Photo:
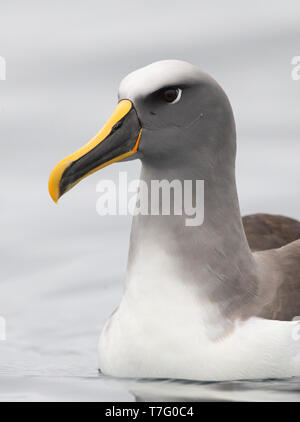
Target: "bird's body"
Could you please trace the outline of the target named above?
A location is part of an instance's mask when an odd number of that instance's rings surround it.
[[[212,308],[203,306],[201,311],[194,301],[186,301],[185,306],[171,306],[170,299],[185,301],[185,297],[169,297],[169,301],[160,300],[154,307],[152,301],[158,298],[152,295],[141,304],[131,307],[124,298],[119,308],[105,326],[99,342],[99,365],[101,372],[114,376],[126,377],[186,379],[207,381],[284,378],[300,375],[299,367],[300,363],[299,346],[293,336],[299,336],[299,330],[295,322],[285,322],[268,320],[254,317],[243,321],[237,321],[231,333],[223,338],[211,340],[209,331],[214,328],[206,323],[206,312],[214,312]],[[151,313],[147,312],[147,307],[151,307]]]
[[[120,306],[113,314],[104,327],[99,344],[99,359],[101,371],[114,376],[211,380],[278,378],[300,375],[300,363],[299,340],[300,330],[296,322],[290,322],[266,319],[254,316],[243,319],[236,318],[233,322],[226,321],[218,305],[211,302],[198,286],[189,285],[188,281],[178,277],[174,269],[175,261],[163,251],[156,247],[153,251],[147,250],[147,257],[141,258],[140,268],[136,268],[136,275],[129,277]]]
[[[186,224],[187,211],[183,209],[181,214],[138,214],[133,219],[125,289],[120,305],[107,322],[102,332],[98,348],[100,370],[108,375],[134,377],[177,378],[208,380],[275,378],[300,375],[300,324],[290,320],[300,314],[300,244],[297,221],[292,228],[286,221],[259,216],[241,219],[235,179],[235,164],[236,136],[234,119],[230,104],[222,88],[210,77],[188,63],[170,60],[155,63],[130,74],[122,81],[119,92],[119,105],[109,124],[85,147],[64,160],[52,173],[49,186],[52,197],[56,200],[86,175],[116,160],[132,158],[133,154],[142,161],[141,179],[148,186],[154,181],[177,181],[183,186],[185,181],[204,180],[204,223],[192,227]],[[148,200],[149,192],[140,189],[138,203]],[[174,193],[171,202],[175,210],[179,200]],[[120,146],[120,135],[123,131],[126,142]],[[197,203],[196,192],[192,191],[193,203]],[[284,226],[289,226],[289,235],[285,231]]]
[[[212,380],[278,378],[300,375],[300,325],[290,320],[300,313],[300,285],[299,270],[300,242],[291,243],[278,249],[251,253],[244,237],[244,231],[238,222],[235,229],[240,234],[230,247],[225,241],[226,233],[220,233],[220,228],[209,228],[211,242],[209,246],[206,232],[201,244],[202,226],[188,233],[194,239],[187,239],[181,245],[184,249],[179,252],[176,238],[184,233],[183,217],[169,225],[170,231],[162,230],[167,217],[156,218],[145,223],[145,217],[136,216],[133,222],[128,268],[124,293],[120,305],[107,322],[101,336],[98,349],[101,372],[115,376]],[[193,244],[194,250],[185,250],[185,244]],[[292,276],[287,270],[286,266],[294,269]],[[250,259],[240,264],[243,255]],[[178,256],[184,257],[180,266]]]

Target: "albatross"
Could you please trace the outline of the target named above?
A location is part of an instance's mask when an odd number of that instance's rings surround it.
[[[49,192],[55,202],[82,179],[107,165],[123,160],[140,159],[142,164],[141,179],[148,184],[153,180],[204,181],[204,224],[190,227],[185,224],[185,215],[144,215],[137,213],[133,219],[124,292],[119,306],[110,317],[102,330],[98,350],[99,370],[104,374],[121,377],[169,378],[200,380],[231,380],[293,377],[300,375],[300,323],[293,319],[300,314],[300,222],[285,217],[259,214],[241,218],[235,177],[236,133],[234,117],[230,103],[224,91],[214,79],[190,63],[177,60],[165,60],[154,63],[130,73],[120,83],[116,110],[98,134],[86,145],[60,162],[52,171],[49,181]],[[140,190],[139,201],[147,194]]]

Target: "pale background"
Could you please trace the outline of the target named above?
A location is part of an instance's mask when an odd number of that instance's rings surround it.
[[[126,265],[131,217],[99,217],[96,213],[96,183],[101,178],[117,180],[118,170],[128,171],[131,178],[139,177],[139,162],[125,163],[109,167],[90,177],[75,188],[56,205],[52,203],[47,191],[47,180],[52,167],[62,158],[80,146],[98,131],[115,107],[119,81],[130,71],[160,59],[173,58],[190,61],[214,76],[229,95],[235,113],[238,132],[237,180],[242,213],[262,212],[279,213],[300,219],[299,183],[300,129],[300,83],[291,79],[291,58],[300,54],[300,1],[201,1],[153,0],[146,2],[135,0],[96,1],[91,0],[59,1],[17,1],[0,0],[0,54],[7,60],[7,81],[0,81],[1,192],[0,201],[1,264],[0,283],[0,314],[7,320],[7,341],[0,342],[0,400],[25,400],[79,399],[86,400],[131,399],[129,392],[113,389],[97,376],[96,348],[99,334],[105,320],[119,302]]]

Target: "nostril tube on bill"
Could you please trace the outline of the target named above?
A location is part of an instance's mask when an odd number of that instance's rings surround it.
[[[112,128],[111,132],[113,132],[121,127],[123,123],[123,120],[119,120]]]

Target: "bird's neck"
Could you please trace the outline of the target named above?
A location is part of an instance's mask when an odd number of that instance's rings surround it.
[[[256,293],[256,277],[254,261],[245,236],[241,219],[236,187],[234,169],[207,172],[205,174],[198,170],[202,166],[196,165],[181,169],[166,169],[144,164],[141,173],[141,179],[150,187],[151,181],[156,180],[178,180],[184,185],[184,180],[192,180],[193,184],[198,180],[204,180],[204,202],[196,198],[197,190],[192,189],[193,203],[204,210],[198,210],[200,215],[204,212],[204,219],[202,224],[198,226],[186,226],[187,215],[136,215],[133,220],[127,274],[127,287],[133,278],[144,290],[146,285],[153,289],[161,277],[161,284],[166,278],[185,283],[190,286],[201,295],[208,295],[211,301],[217,301],[230,316],[239,307],[239,303],[247,301]],[[150,194],[141,190],[139,199],[140,203],[145,199],[142,195],[147,195],[149,200]]]

